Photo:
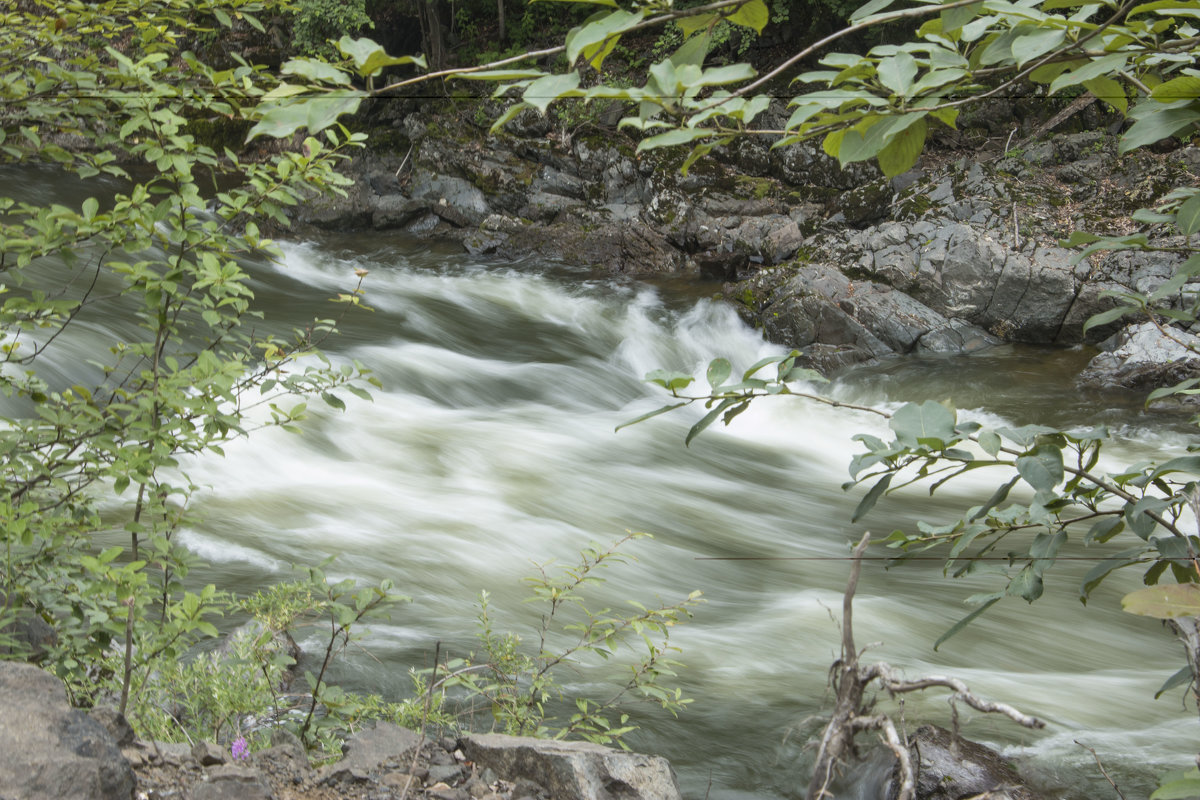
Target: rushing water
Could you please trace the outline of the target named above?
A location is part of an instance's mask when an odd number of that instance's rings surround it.
[[[990,493],[986,475],[948,487],[932,498],[920,490],[884,500],[860,525],[848,522],[861,491],[842,492],[855,432],[886,433],[879,417],[790,399],[761,400],[729,428],[714,427],[685,448],[684,433],[703,411],[689,408],[614,433],[614,427],[662,404],[666,397],[639,379],[659,366],[699,373],[713,356],[728,356],[738,369],[778,351],[694,285],[632,283],[540,262],[489,263],[388,235],[354,236],[285,246],[283,262],[255,267],[255,290],[278,325],[300,324],[331,312],[326,298],[353,285],[355,268],[369,269],[366,301],[375,311],[350,315],[329,351],[335,359],[357,358],[375,370],[383,386],[370,404],[347,395],[344,414],[316,403],[301,435],[268,429],[186,466],[200,490],[183,541],[213,566],[193,577],[245,592],[291,575],[290,566],[336,557],[329,572],[373,582],[390,578],[411,599],[343,660],[338,679],[394,697],[410,692],[407,668],[430,666],[436,643],[452,658],[474,650],[476,598],[487,589],[497,626],[531,634],[539,618],[521,581],[540,562],[572,563],[583,546],[614,542],[631,529],[654,535],[627,548],[639,561],[608,571],[599,602],[677,600],[698,588],[708,601],[672,637],[682,650],[681,684],[695,702],[676,720],[646,711],[631,745],[672,759],[688,798],[761,800],[802,797],[812,752],[804,747],[830,700],[825,677],[839,646],[838,613],[849,545],[867,529],[880,533],[942,518]],[[1123,789],[1144,792],[1158,772],[1187,765],[1195,751],[1199,727],[1176,693],[1154,701],[1156,689],[1181,663],[1181,652],[1157,622],[1121,613],[1118,597],[1137,584],[1137,575],[1118,576],[1083,608],[1076,596],[1086,551],[1067,549],[1038,604],[1006,600],[935,653],[931,644],[968,610],[966,596],[994,589],[998,575],[946,580],[937,561],[915,561],[887,571],[879,559],[867,563],[854,614],[859,643],[880,642],[869,654],[914,674],[953,674],[990,698],[1008,701],[1051,722],[1043,733],[966,712],[967,734],[1004,748],[1057,797],[1088,798],[1112,791],[1080,742],[1095,749]],[[1079,394],[1071,384],[1087,353],[1004,349],[974,357],[896,361],[852,373],[830,388],[842,400],[893,407],[904,400],[949,399],[966,414],[994,423],[1107,424],[1121,435],[1117,458],[1130,460],[1186,445],[1180,420],[1147,416],[1134,399]],[[949,723],[943,694],[907,700],[905,720]],[[78,380],[88,336],[63,339],[66,355],[56,368]],[[590,669],[559,676],[572,690],[603,692],[605,675]],[[86,324],[119,329],[122,320],[92,320]]]
[[[326,295],[349,284],[355,267],[369,269],[367,301],[375,312],[351,317],[331,352],[370,364],[384,385],[372,404],[349,398],[346,413],[317,407],[302,436],[268,430],[190,466],[196,482],[210,487],[193,505],[202,524],[186,532],[185,543],[214,564],[216,581],[244,590],[288,575],[289,565],[336,556],[333,572],[370,581],[389,578],[412,599],[363,643],[369,657],[351,657],[342,678],[393,695],[408,691],[406,668],[429,666],[436,641],[451,656],[472,650],[476,596],[487,589],[499,624],[531,633],[537,620],[521,582],[536,562],[570,563],[580,548],[637,530],[655,536],[629,547],[639,563],[608,572],[607,601],[677,599],[698,588],[708,600],[672,640],[682,648],[682,684],[695,703],[676,720],[648,714],[633,745],[671,757],[690,798],[802,797],[814,717],[828,701],[826,672],[838,648],[837,610],[848,567],[840,557],[865,528],[883,532],[949,513],[989,490],[985,477],[929,498],[922,490],[887,500],[859,526],[848,523],[858,492],[841,492],[855,432],[883,433],[878,417],[786,399],[762,401],[727,429],[713,428],[685,449],[682,436],[702,411],[687,409],[614,433],[614,427],[665,402],[640,376],[657,367],[697,371],[718,354],[744,366],[777,351],[724,306],[673,287],[618,281],[543,263],[488,264],[384,236],[286,246],[284,263],[262,271],[257,291],[275,312],[299,321],[321,311]],[[996,579],[944,580],[937,562],[914,562],[886,572],[877,560],[865,569],[855,614],[859,643],[881,642],[870,654],[908,671],[956,674],[986,696],[1006,700],[1051,721],[1040,734],[968,713],[968,733],[1024,758],[1033,775],[1065,796],[1090,797],[1108,789],[1081,742],[1095,749],[1124,785],[1145,788],[1151,774],[1188,763],[1198,725],[1175,694],[1155,702],[1152,695],[1179,664],[1180,653],[1158,623],[1120,613],[1118,596],[1137,582],[1132,574],[1101,590],[1084,609],[1075,592],[1087,563],[1066,561],[1056,567],[1045,598],[1030,608],[1016,599],[1001,604],[935,654],[931,644],[966,611],[965,596],[992,588]],[[1106,405],[1072,390],[1071,375],[1086,353],[1004,350],[984,357],[897,362],[853,374],[832,388],[845,400],[886,404],[935,396],[992,421],[1106,422],[1123,433],[1122,458],[1181,445],[1181,434],[1171,421],[1144,417],[1130,397]],[[949,722],[944,696],[908,699],[906,719]],[[602,676],[567,672],[561,679],[584,690]]]

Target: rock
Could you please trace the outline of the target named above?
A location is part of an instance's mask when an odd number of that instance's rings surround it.
[[[266,776],[258,770],[252,768],[229,765],[223,765],[206,770],[204,780],[193,785],[190,794],[191,800],[274,800],[274,796],[270,789]]]
[[[132,727],[123,715],[115,709],[104,707],[95,707],[87,715],[102,725],[112,737],[118,747],[124,749],[134,744],[136,735]]]
[[[1200,376],[1200,337],[1178,329],[1172,329],[1172,334],[1178,341],[1163,335],[1150,321],[1125,328],[1111,344],[1112,349],[1093,358],[1078,378],[1078,385],[1088,388],[1107,388],[1118,387],[1144,392],[1178,383],[1184,380]]]
[[[31,608],[22,606],[15,596],[12,601],[16,608],[10,608],[10,596],[0,590],[0,613],[10,609],[14,616],[11,622],[0,627],[0,637],[10,637],[16,640],[21,652],[28,652],[29,661],[39,662],[43,659],[47,651],[57,643],[57,634],[53,627]]]
[[[202,766],[213,766],[227,763],[229,759],[229,755],[224,749],[213,743],[209,742],[197,742],[193,747],[191,753],[193,758]]]
[[[927,725],[919,728],[910,740],[910,753],[917,775],[916,797],[920,800],[958,800],[969,797],[986,796],[994,800],[1037,800],[1037,796],[1025,785],[1020,776],[1008,761],[995,750],[960,737],[955,738],[951,732],[938,726]],[[888,798],[896,797],[896,788],[894,780]]]
[[[681,800],[673,772],[667,761],[659,757],[628,753],[586,742],[543,740],[499,734],[467,735],[461,743],[465,756],[479,766],[492,769],[505,780],[528,779],[541,784],[555,800]]]
[[[5,708],[0,717],[0,797],[15,800],[130,800],[135,784],[132,769],[111,736],[101,723],[68,706],[65,688],[58,679],[32,665],[12,662],[0,662],[0,703]]]
[[[375,727],[360,731],[347,740],[344,746],[344,757],[335,767],[368,771],[374,771],[385,765],[393,765],[399,768],[406,768],[411,760],[414,750],[425,741],[420,734],[394,724],[385,722],[378,722]]]

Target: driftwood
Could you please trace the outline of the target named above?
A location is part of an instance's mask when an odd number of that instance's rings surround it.
[[[828,788],[839,770],[855,756],[855,735],[865,731],[876,731],[897,759],[898,786],[895,800],[915,800],[916,777],[907,738],[886,714],[871,714],[873,702],[865,698],[869,686],[876,681],[892,696],[934,687],[952,689],[951,704],[962,702],[982,712],[1003,714],[1024,727],[1043,728],[1045,723],[1006,704],[992,702],[974,695],[961,680],[940,676],[928,676],[912,680],[901,678],[893,667],[883,662],[863,666],[859,660],[861,654],[855,646],[852,624],[852,604],[861,570],[862,558],[870,537],[868,532],[853,550],[851,570],[843,600],[841,656],[831,669],[831,678],[836,694],[835,708],[820,740],[813,774],[806,795],[809,800],[821,800],[834,797]]]

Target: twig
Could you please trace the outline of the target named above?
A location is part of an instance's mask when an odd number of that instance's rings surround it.
[[[411,143],[408,151],[405,156],[400,165],[396,171],[395,176],[398,181],[402,171],[407,163],[413,149],[413,145]]]
[[[440,659],[440,641],[436,641],[435,646],[435,656],[433,669],[422,708],[422,714],[419,734],[420,740],[415,749],[406,780],[400,795],[400,800],[406,800],[414,775],[424,742],[426,725],[431,707],[433,690],[436,683],[436,677]]]
[[[1108,774],[1095,750],[1091,747],[1084,744],[1078,740],[1072,740],[1078,745],[1089,751],[1093,756],[1098,768],[1103,776],[1112,787],[1121,800],[1126,800],[1125,796],[1121,791],[1117,785]]]

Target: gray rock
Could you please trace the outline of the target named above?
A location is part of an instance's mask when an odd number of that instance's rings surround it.
[[[103,725],[118,746],[123,749],[132,746],[137,736],[132,727],[123,715],[115,709],[104,707],[97,707],[88,712],[89,717]]]
[[[591,743],[542,740],[498,734],[470,735],[462,740],[462,748],[468,759],[483,767],[490,768],[507,780],[525,778],[541,784],[555,800],[681,800],[673,772],[667,761],[659,757],[622,752]]]
[[[200,765],[205,767],[223,764],[227,763],[229,759],[229,754],[222,748],[214,743],[201,741],[196,743],[192,748],[192,756]]]
[[[263,773],[256,769],[231,765],[223,765],[206,770],[202,780],[192,786],[190,792],[191,800],[275,800],[267,779]]]
[[[1187,379],[1200,376],[1200,337],[1178,329],[1172,329],[1172,334],[1178,341],[1163,335],[1152,323],[1147,322],[1125,328],[1112,343],[1112,349],[1093,358],[1078,378],[1078,385],[1089,388],[1107,388],[1118,387],[1144,392],[1178,383]]]
[[[335,766],[368,771],[374,771],[385,765],[391,764],[397,767],[407,767],[415,749],[425,741],[420,734],[394,724],[385,722],[378,722],[374,728],[362,730],[347,740],[344,746],[344,758]]]
[[[919,728],[910,740],[910,752],[917,774],[916,796],[920,800],[957,800],[970,797],[986,796],[995,800],[1037,800],[1037,796],[1027,787],[1011,764],[995,750],[963,738],[955,738],[951,732],[937,726],[927,725]],[[895,783],[890,797],[895,797]]]
[[[0,627],[0,636],[6,636],[15,639],[21,652],[27,652],[30,660],[37,662],[41,660],[49,649],[57,643],[57,633],[44,619],[31,608],[21,606],[14,596],[12,603],[17,606],[11,609],[13,616],[8,624]],[[9,596],[0,590],[0,612],[9,610],[10,604]]]
[[[64,687],[58,679],[32,665],[12,662],[0,662],[0,704],[5,710],[0,716],[0,797],[4,800],[130,800],[136,782],[131,767],[104,726],[68,705]]]

